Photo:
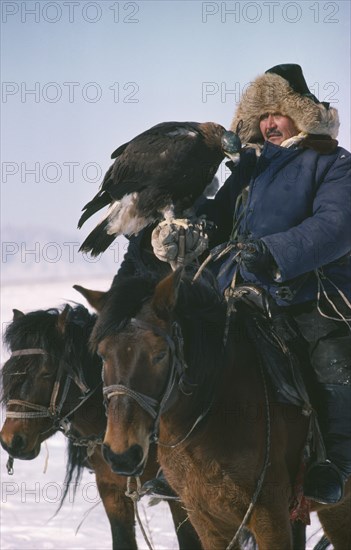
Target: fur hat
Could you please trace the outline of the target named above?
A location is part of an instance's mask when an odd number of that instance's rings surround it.
[[[238,132],[243,143],[259,143],[264,141],[259,127],[260,116],[268,112],[273,113],[278,112],[291,118],[300,132],[328,136],[334,138],[338,135],[339,121],[338,112],[335,108],[331,108],[328,103],[322,103],[309,91],[300,66],[295,64],[282,64],[267,70],[264,75],[257,77],[249,86],[243,95],[235,113],[231,128],[235,132],[241,120],[242,126]]]

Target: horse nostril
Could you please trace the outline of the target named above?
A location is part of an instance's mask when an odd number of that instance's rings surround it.
[[[102,450],[103,456],[105,460],[110,466],[113,471],[121,475],[140,475],[144,468],[144,455],[142,447],[136,444],[132,445],[129,449],[122,453],[118,454],[113,452],[108,444],[104,444]]]
[[[12,453],[17,453],[21,451],[26,448],[27,444],[27,440],[25,436],[19,434],[15,434],[10,445],[9,444],[10,451],[14,452]]]
[[[21,453],[25,449],[27,445],[27,439],[24,435],[16,434],[11,438],[4,437],[4,433],[0,437],[0,443],[4,450],[10,454],[17,455]]]
[[[129,457],[128,457],[131,462],[135,464],[140,464],[140,463],[143,459],[143,450],[141,446],[136,444],[130,448],[129,453]]]

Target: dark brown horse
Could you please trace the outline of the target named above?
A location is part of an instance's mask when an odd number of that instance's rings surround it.
[[[1,446],[14,458],[31,460],[37,456],[42,442],[58,430],[62,431],[69,437],[70,457],[65,481],[66,495],[69,483],[73,477],[78,482],[83,466],[94,468],[98,490],[110,522],[114,550],[136,550],[134,508],[131,500],[125,496],[126,478],[113,473],[101,455],[101,444],[106,426],[106,417],[103,402],[101,374],[101,359],[88,350],[88,340],[96,318],[80,305],[73,308],[67,304],[62,310],[53,309],[25,314],[15,310],[13,322],[6,329],[5,342],[13,353],[2,369],[3,385],[2,400],[7,409],[7,417],[0,433]],[[197,536],[178,502],[171,502],[170,506],[176,528],[180,549],[201,549]],[[156,461],[155,446],[151,451],[144,475],[144,481],[155,476],[159,466]]]
[[[226,306],[207,276],[194,283],[187,277],[177,272],[163,280],[154,287],[145,280],[131,279],[115,286],[107,294],[85,291],[85,295],[100,313],[90,341],[104,360],[104,392],[108,405],[108,420],[103,449],[103,455],[114,471],[124,475],[142,476],[150,450],[150,442],[157,441],[159,460],[170,485],[180,495],[205,550],[224,550],[230,543],[248,511],[247,526],[254,535],[260,550],[290,550],[293,546],[288,509],[294,494],[294,484],[300,468],[308,427],[308,420],[298,407],[277,403],[269,389],[255,348],[245,331],[245,310],[240,308],[231,323],[226,347],[222,346],[226,318]],[[337,550],[350,548],[350,496],[340,504],[329,507],[315,505],[325,532]],[[238,548],[236,540],[231,547]]]

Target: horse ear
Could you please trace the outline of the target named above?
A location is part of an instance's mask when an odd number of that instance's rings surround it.
[[[105,298],[107,294],[107,292],[100,291],[90,290],[79,285],[73,285],[73,288],[83,295],[90,305],[98,312],[100,312],[105,302]]]
[[[17,309],[13,309],[12,312],[13,310],[13,321],[15,321],[24,316],[24,313],[21,311]]]
[[[168,319],[176,304],[183,271],[184,269],[180,268],[162,280],[157,284],[153,298],[152,305],[154,310],[158,316],[163,319]]]
[[[67,321],[68,316],[72,308],[71,307],[69,304],[66,304],[65,307],[61,313],[59,314],[57,322],[57,325],[60,332],[63,333],[65,332],[65,328]]]

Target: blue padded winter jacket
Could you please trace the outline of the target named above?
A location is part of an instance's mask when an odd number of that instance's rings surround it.
[[[218,227],[216,240],[229,240],[233,223],[233,216],[238,197],[247,185],[248,194],[245,206],[237,208],[236,217],[239,221],[237,234],[262,239],[270,250],[279,269],[278,277],[265,273],[256,275],[244,270],[243,265],[238,266],[242,277],[245,281],[256,283],[267,289],[279,305],[290,305],[317,299],[317,281],[316,270],[319,270],[320,280],[329,294],[337,294],[337,287],[351,299],[351,154],[339,146],[331,154],[322,154],[307,148],[284,148],[265,141],[261,156],[257,158],[254,149],[244,149],[239,163],[213,200],[208,200],[201,209]],[[237,265],[234,259],[235,249],[229,258],[224,259],[220,267],[219,282],[222,290],[229,285]]]

